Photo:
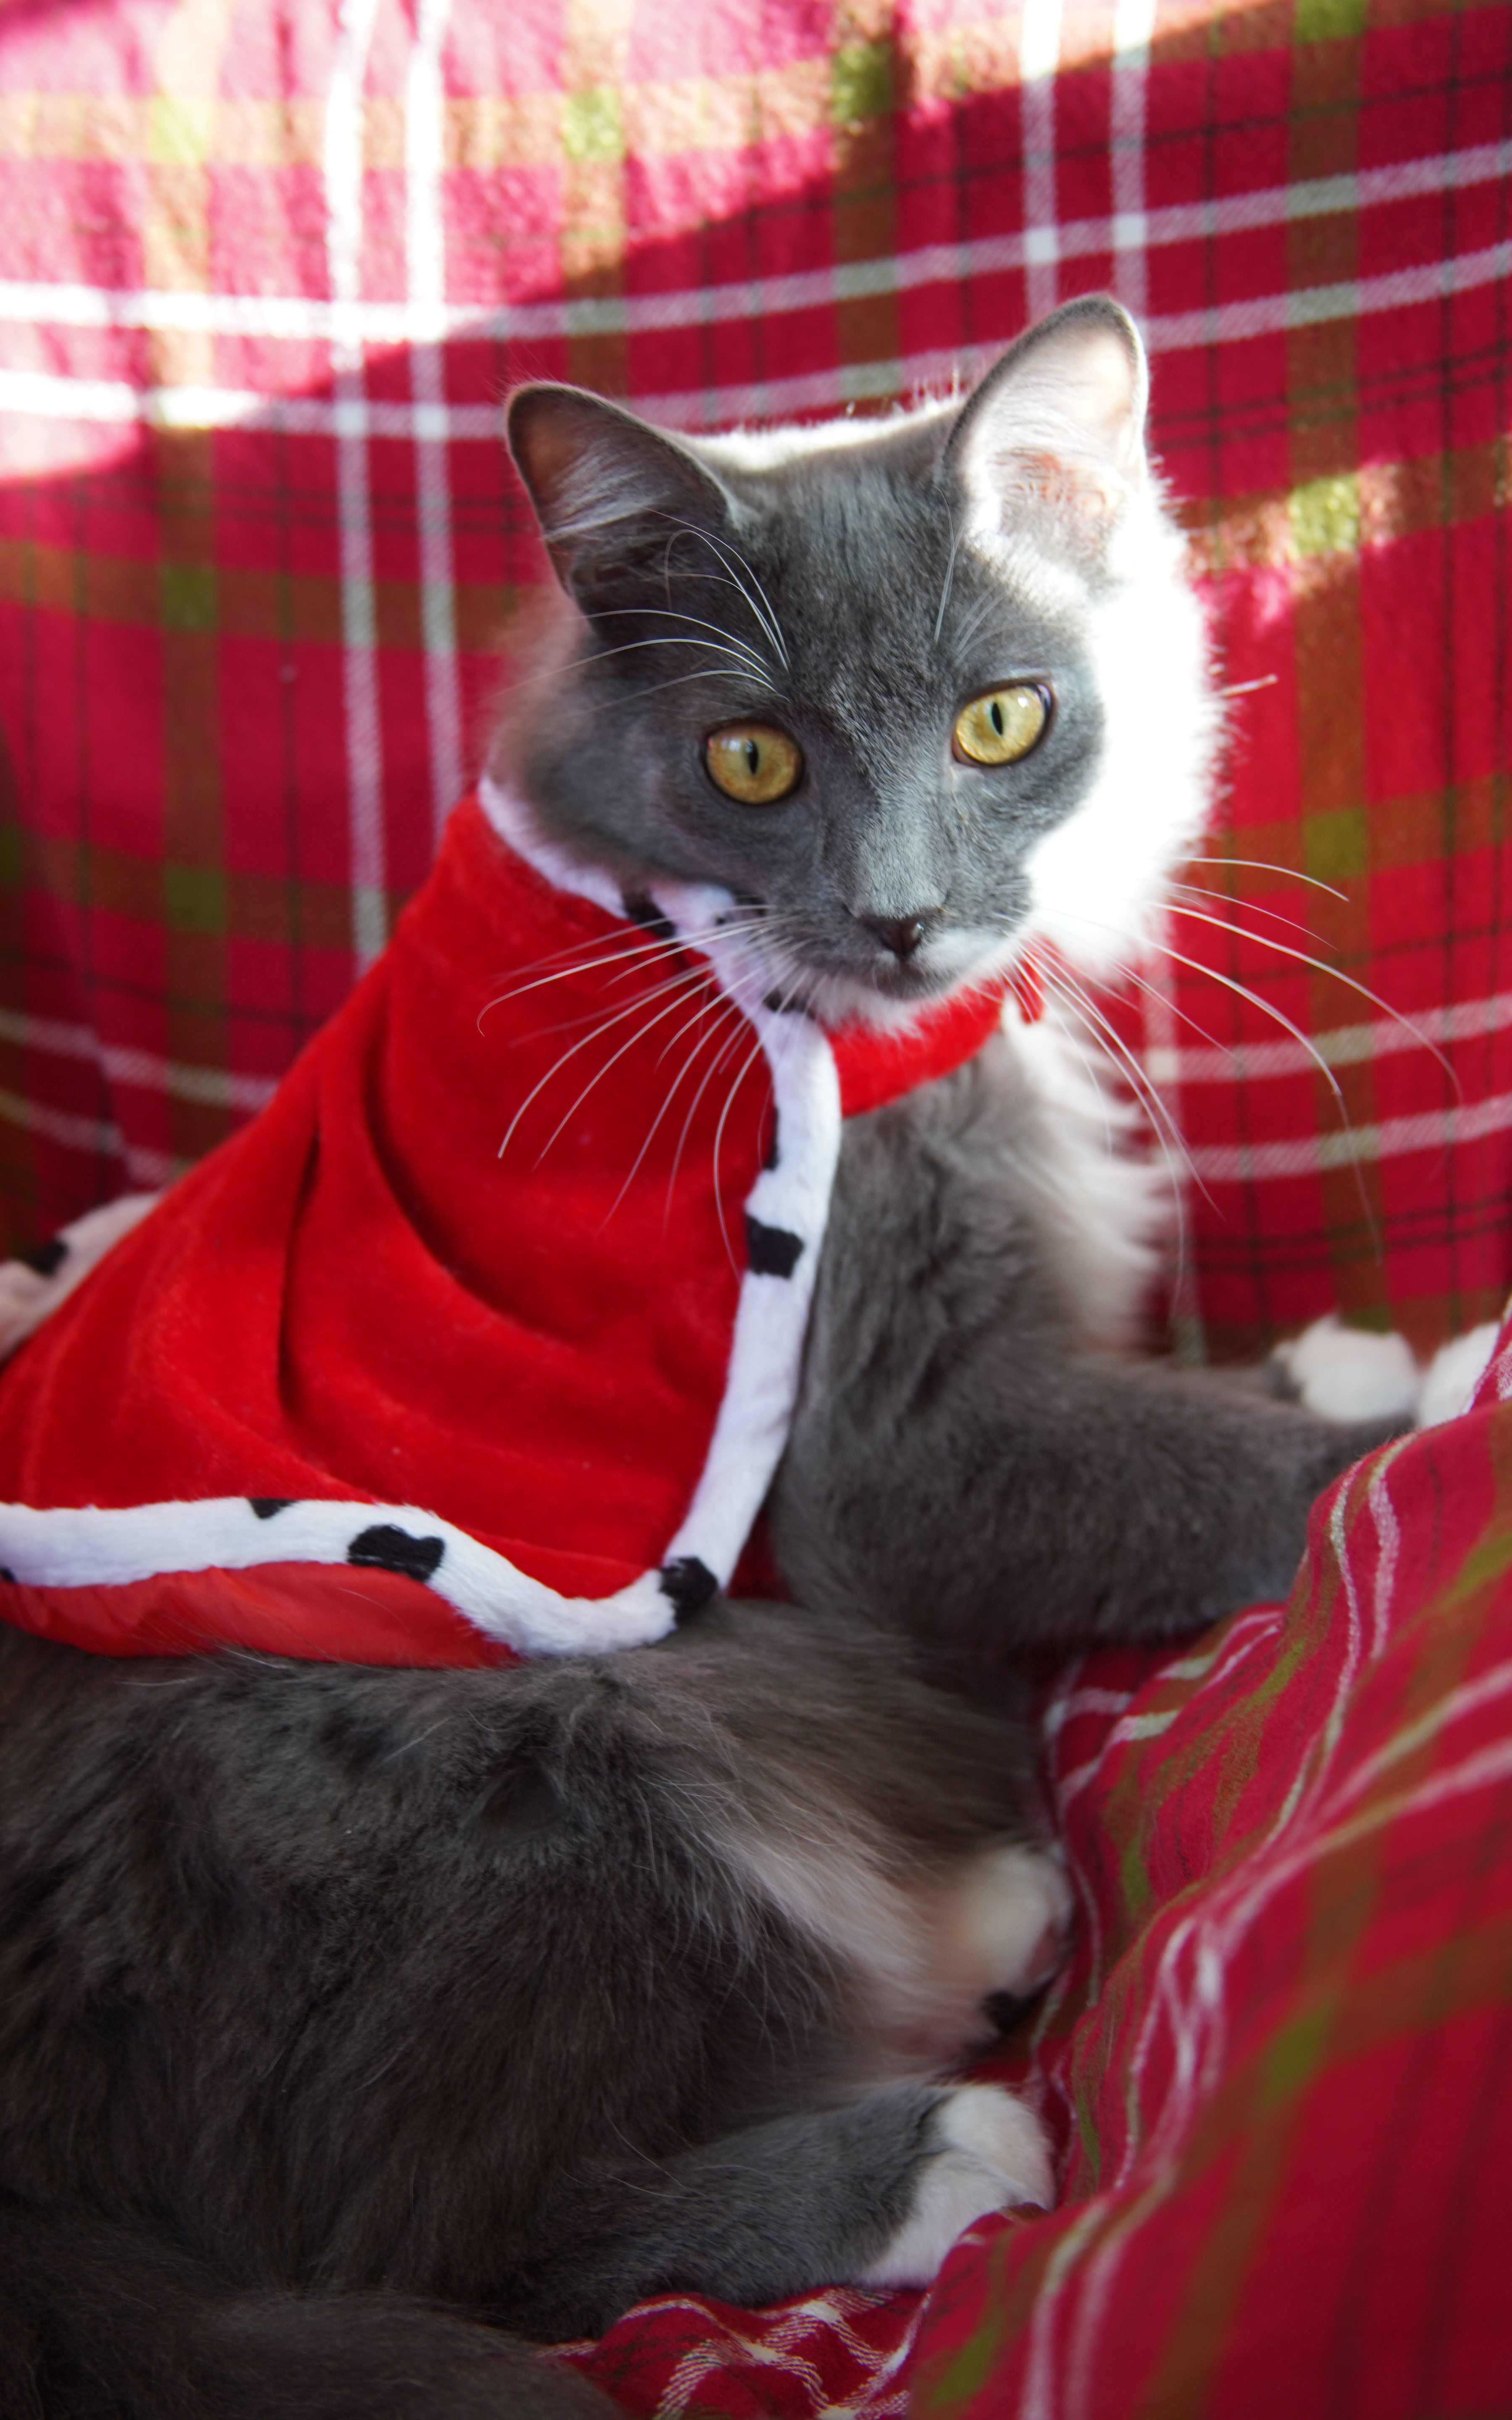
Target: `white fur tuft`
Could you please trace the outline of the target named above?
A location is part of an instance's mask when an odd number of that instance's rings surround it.
[[[1103,768],[1079,809],[1040,843],[1027,860],[1033,895],[1031,926],[1088,973],[1103,976],[1137,958],[1149,944],[1151,919],[1171,876],[1196,847],[1210,807],[1221,715],[1210,689],[1206,630],[1201,606],[1187,579],[1183,541],[1165,515],[1153,481],[1132,497],[1112,539],[1109,587],[1087,600],[1089,659],[1096,665],[1104,717]]]
[[[1417,1407],[1417,1426],[1421,1429],[1438,1425],[1466,1411],[1495,1349],[1500,1331],[1496,1322],[1481,1325],[1440,1348],[1424,1374]]]
[[[1346,1328],[1334,1314],[1313,1323],[1299,1339],[1276,1347],[1276,1356],[1306,1409],[1326,1419],[1342,1422],[1411,1417],[1417,1407],[1420,1379],[1410,1347],[1401,1336]]]

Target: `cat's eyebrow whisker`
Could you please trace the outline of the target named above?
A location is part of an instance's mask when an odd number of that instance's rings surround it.
[[[988,616],[995,600],[992,595],[981,600],[964,625],[956,633],[955,644],[963,648],[974,635]]]
[[[701,678],[731,679],[733,675],[727,669],[717,668],[686,674],[635,691],[633,696],[611,697],[601,702],[606,706],[622,706],[639,703],[645,698],[666,689]],[[747,677],[757,681],[774,696],[780,694],[775,683],[764,675],[748,673]]]
[[[751,604],[752,610],[768,632],[784,668],[791,669],[787,651],[775,608],[752,566],[740,551],[725,541],[716,538],[712,542],[736,585]],[[757,597],[751,598],[740,575],[742,569],[748,576]]]
[[[784,669],[791,669],[790,660],[774,610],[754,569],[733,548],[729,548],[712,533],[696,522],[667,514],[666,519],[707,544],[724,565],[727,571],[777,651]],[[740,577],[737,563],[748,573],[761,598],[760,604]]]
[[[594,651],[585,663],[597,665],[627,653],[653,647],[700,647],[730,656],[741,669],[750,671],[771,686],[764,667],[753,652],[735,642],[684,637],[674,634],[658,634]]]
[[[702,646],[713,649],[719,644],[711,640],[681,639],[668,634],[599,650],[565,669],[585,669],[639,647],[660,645]],[[561,682],[564,668],[554,666],[546,670],[505,684],[500,695],[507,697],[546,681]],[[739,652],[739,643],[730,643],[721,650],[733,657],[741,670],[748,671],[769,688],[775,688],[751,651]]]
[[[1412,1035],[1437,1061],[1461,1102],[1464,1091],[1448,1058],[1411,1018],[1359,981],[1311,954],[1298,950],[1270,937],[1256,936],[1229,921],[1171,900],[1168,904],[1171,912],[1248,939],[1257,946],[1292,959],[1347,986]]]
[[[958,531],[955,526],[953,517],[948,514],[948,520],[951,530],[951,540],[933,636],[933,644],[938,644],[950,593],[956,559],[965,524]]]
[[[717,640],[747,659],[753,667],[764,673],[766,668],[754,649],[719,626],[704,618],[681,613],[673,609],[655,609],[637,606],[610,609],[583,615],[587,621],[601,621],[609,619],[670,618],[687,624],[688,628],[713,632]],[[705,644],[700,641],[680,642],[670,636],[662,644]]]

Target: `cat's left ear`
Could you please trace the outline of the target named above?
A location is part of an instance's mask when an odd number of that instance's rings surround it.
[[[1110,296],[1087,296],[1067,303],[1021,336],[966,400],[947,445],[941,466],[964,489],[972,519],[985,533],[1005,531],[1026,504],[1047,509],[1073,553],[1099,555],[1148,475],[1144,442],[1149,373],[1134,321]]]

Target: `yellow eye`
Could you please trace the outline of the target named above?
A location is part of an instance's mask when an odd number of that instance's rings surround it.
[[[781,730],[757,722],[736,722],[713,733],[705,742],[705,759],[710,776],[720,790],[742,803],[764,805],[785,799],[795,787],[803,772],[803,757],[795,743]]]
[[[1049,721],[1050,693],[1040,684],[1023,682],[998,688],[973,701],[957,717],[953,731],[953,751],[957,757],[980,765],[997,767],[1012,763],[1027,755],[1042,736]]]

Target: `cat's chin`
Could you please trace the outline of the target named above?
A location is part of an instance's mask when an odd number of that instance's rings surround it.
[[[951,967],[896,967],[865,976],[807,970],[802,982],[803,1004],[830,1031],[860,1024],[883,1032],[907,1032],[942,1007],[967,995],[1006,990],[1024,954],[1024,937],[1016,934],[1011,942],[972,951]]]
[[[872,981],[842,974],[809,974],[803,985],[803,1005],[830,1032],[861,1025],[880,1032],[905,1034],[945,1005],[967,994],[1006,984],[1008,968],[988,964],[960,975]]]

